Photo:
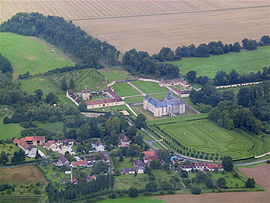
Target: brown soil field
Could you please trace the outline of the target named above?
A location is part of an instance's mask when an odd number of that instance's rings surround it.
[[[268,0],[1,0],[1,20],[2,22],[18,12],[31,12],[35,11],[45,14],[62,16],[67,19],[71,20],[92,35],[100,39],[107,41],[116,46],[119,50],[123,52],[133,48],[140,50],[145,50],[154,53],[164,46],[173,48],[184,45],[204,43],[215,40],[220,40],[227,43],[231,42],[240,41],[244,38],[258,39],[265,34],[269,34],[270,17],[270,4]]]
[[[22,167],[8,168],[0,168],[0,183],[19,184],[31,184],[39,182],[42,183],[46,183],[47,181],[39,169],[35,166],[20,166]]]
[[[210,193],[199,195],[172,195],[158,196],[158,198],[163,200],[169,203],[221,203],[270,203],[270,165],[267,164],[262,165],[250,168],[244,168],[240,169],[246,176],[255,178],[257,184],[258,184],[266,189],[266,191],[260,192],[235,192],[215,193]]]

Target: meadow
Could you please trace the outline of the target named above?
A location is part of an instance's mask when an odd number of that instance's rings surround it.
[[[130,83],[134,84],[137,87],[142,91],[147,94],[160,93],[168,92],[168,89],[164,87],[160,87],[158,83],[145,81],[135,81]]]
[[[113,85],[113,87],[115,91],[118,96],[125,96],[140,95],[140,93],[135,89],[127,83],[117,83]]]
[[[29,71],[31,75],[33,75],[47,72],[48,71],[57,68],[74,65],[75,64],[57,49],[53,46],[37,38],[33,37],[28,37],[11,33],[0,33],[1,44],[0,47],[0,52],[4,56],[9,59],[14,69],[14,75],[16,78],[19,74],[23,74]]]
[[[253,135],[253,136],[248,134],[241,131],[230,131],[220,127],[213,122],[208,120],[205,114],[200,115],[196,115],[181,117],[176,117],[168,119],[163,119],[156,121],[150,121],[151,124],[155,123],[161,130],[161,131],[153,125],[153,129],[154,129],[164,136],[171,142],[172,146],[177,147],[177,145],[168,137],[164,134],[167,133],[172,136],[190,150],[190,155],[194,150],[202,152],[206,155],[208,154],[208,158],[216,154],[223,156],[227,155],[232,157],[234,159],[246,158],[252,156],[261,154],[267,151],[267,148],[270,146],[268,141]]]
[[[241,52],[237,53],[230,53],[222,55],[211,56],[207,58],[184,58],[181,60],[168,62],[175,65],[179,67],[181,73],[185,74],[191,70],[195,70],[197,72],[197,76],[207,76],[211,78],[215,77],[216,72],[222,70],[228,73],[234,68],[238,73],[243,74],[245,73],[256,72],[260,70],[264,67],[270,65],[270,46],[266,46],[264,47],[260,47],[256,50],[252,51],[241,50]]]

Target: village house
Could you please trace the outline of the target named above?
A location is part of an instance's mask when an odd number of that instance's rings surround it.
[[[154,160],[160,160],[160,158],[157,153],[156,151],[150,150],[148,151],[144,151],[143,154],[144,154],[143,161],[146,166],[150,165],[150,163]]]
[[[118,147],[129,147],[130,143],[130,140],[129,142],[128,138],[123,131],[122,131],[119,137],[119,140]]]
[[[105,149],[104,145],[101,145],[103,144],[99,141],[94,141],[96,142],[92,142],[92,144],[91,144],[93,148],[94,148],[96,152],[101,152],[105,151]]]
[[[58,159],[57,163],[55,164],[58,166],[64,166],[62,165],[69,166],[70,165],[69,161],[64,157],[66,156],[60,156]]]
[[[45,149],[54,151],[55,152],[59,153],[64,155],[67,151],[68,152],[71,154],[75,154],[75,152],[73,152],[72,146],[74,145],[75,141],[74,139],[62,139],[64,140],[60,140],[54,141],[56,140],[50,140],[46,143],[45,143],[42,145]]]
[[[45,142],[45,137],[43,136],[33,136],[31,137],[26,137],[19,139],[15,138],[13,141],[18,147],[24,151],[26,156],[30,158],[34,158],[38,152],[41,157],[46,157],[44,156],[46,155],[39,150],[35,147]]]
[[[90,175],[92,176],[87,176],[86,178],[86,182],[90,182],[96,180],[97,179],[97,175]]]
[[[134,160],[133,163],[133,165],[136,170],[138,174],[141,174],[145,172],[146,165],[145,164],[142,160]]]
[[[120,171],[121,174],[126,175],[130,175],[135,174],[136,170],[133,168],[121,168]]]
[[[101,160],[105,162],[110,164],[110,160],[108,156],[109,155],[104,154],[106,153],[99,152],[100,157],[101,155]]]
[[[87,165],[89,166],[93,166],[96,161],[97,161],[96,158],[85,158],[86,162],[87,160]]]
[[[83,100],[87,100],[91,99],[91,94],[88,88],[87,87],[86,85],[85,88],[82,90],[81,95],[81,96]]]
[[[205,171],[205,172],[217,170],[219,171],[223,171],[223,169],[222,164],[210,163],[200,162],[195,163],[190,165],[179,165],[179,168],[182,170],[184,170],[188,172],[191,172],[192,170]]]
[[[81,161],[74,161],[71,163],[71,167],[87,167],[88,165],[87,166],[87,161],[83,160]]]
[[[158,117],[177,114],[184,114],[185,112],[185,104],[183,100],[182,100],[180,95],[178,98],[174,97],[172,93],[171,92],[162,100],[158,100],[147,95],[144,97],[143,104],[143,108],[153,113],[155,117]]]

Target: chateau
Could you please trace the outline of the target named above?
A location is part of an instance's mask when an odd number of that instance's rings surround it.
[[[143,101],[143,108],[152,112],[153,113],[155,117],[159,117],[167,115],[180,114],[184,114],[185,112],[185,104],[182,100],[180,96],[179,98],[174,97],[172,93],[171,92],[162,100],[157,100],[151,97],[147,96],[146,95]]]

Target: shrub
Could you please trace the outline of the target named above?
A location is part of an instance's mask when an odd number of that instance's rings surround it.
[[[192,194],[197,194],[195,195],[200,194],[201,194],[201,188],[198,186],[193,186],[191,189]]]
[[[137,188],[134,187],[130,187],[128,191],[129,196],[133,198],[134,198],[138,196],[138,192]]]

